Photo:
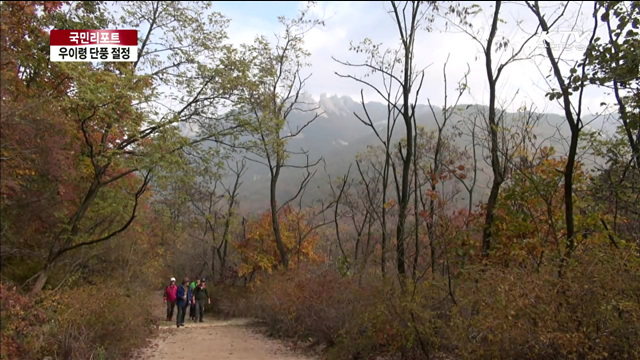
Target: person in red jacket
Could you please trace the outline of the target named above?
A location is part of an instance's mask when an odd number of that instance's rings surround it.
[[[176,303],[177,287],[175,283],[175,279],[173,276],[170,280],[170,284],[165,288],[164,295],[164,301],[167,307],[167,321],[171,321]]]

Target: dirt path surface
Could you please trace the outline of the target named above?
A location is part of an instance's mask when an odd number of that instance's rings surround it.
[[[287,348],[282,342],[268,338],[261,333],[255,322],[248,319],[216,320],[205,316],[205,323],[193,323],[187,317],[184,327],[177,328],[175,322],[175,316],[173,322],[160,321],[159,336],[151,342],[149,346],[141,351],[136,358],[147,360],[299,360],[314,360],[319,358],[294,352]]]

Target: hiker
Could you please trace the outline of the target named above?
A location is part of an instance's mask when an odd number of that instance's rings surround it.
[[[209,305],[211,302],[208,291],[206,287],[205,279],[204,278],[200,280],[200,284],[196,287],[194,295],[196,304],[196,313],[199,317],[199,322],[203,322],[203,316],[205,304],[205,300]]]
[[[164,295],[163,299],[167,307],[167,321],[171,321],[176,303],[176,297],[177,287],[175,284],[176,279],[173,276],[170,280],[170,284],[165,288]]]
[[[192,297],[192,301],[190,303],[190,319],[195,322],[197,320],[196,315],[196,308],[195,297]],[[200,281],[201,280],[197,279],[193,281],[192,281],[189,286],[192,294],[194,294],[195,288],[199,285]]]
[[[187,307],[189,303],[192,299],[191,292],[189,286],[189,281],[187,277],[184,277],[182,284],[178,288],[176,294],[178,312],[177,315],[177,327],[184,326],[185,315]]]

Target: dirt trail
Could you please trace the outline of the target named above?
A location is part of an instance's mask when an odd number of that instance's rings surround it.
[[[149,346],[141,351],[136,358],[147,360],[276,360],[314,360],[318,358],[293,352],[286,347],[282,342],[268,338],[261,334],[255,323],[248,319],[218,320],[212,319],[211,314],[205,314],[205,323],[192,323],[187,316],[184,327],[176,328],[175,319],[171,322],[160,320],[159,335]],[[163,315],[158,315],[159,319]]]

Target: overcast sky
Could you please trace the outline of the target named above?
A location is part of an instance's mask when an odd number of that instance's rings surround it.
[[[391,8],[388,2],[330,2],[318,2],[314,10],[315,16],[325,19],[325,26],[313,29],[305,39],[306,47],[312,54],[310,61],[312,65],[307,71],[312,74],[306,90],[317,98],[321,94],[348,96],[358,99],[362,86],[354,81],[337,77],[334,72],[353,73],[355,71],[334,62],[331,57],[356,62],[364,58],[349,51],[349,41],[358,42],[367,37],[378,43],[383,43],[387,46],[396,46],[398,42],[398,32],[393,20],[388,13]],[[481,47],[467,35],[451,29],[444,30],[445,19],[439,19],[434,25],[434,32],[420,32],[416,46],[416,59],[420,67],[429,66],[426,71],[424,87],[419,101],[424,104],[428,100],[437,105],[443,104],[443,64],[449,56],[447,75],[449,83],[450,98],[456,86],[455,82],[462,77],[468,65],[471,70],[468,81],[471,92],[462,99],[462,103],[487,103],[488,89]],[[258,34],[270,37],[282,29],[276,18],[280,15],[293,17],[307,2],[222,2],[214,2],[214,9],[232,20],[229,29],[230,40],[234,43],[250,42]],[[534,103],[539,111],[562,113],[562,107],[558,103],[545,100],[543,95],[550,89],[544,77],[549,74],[548,59],[538,56],[533,60],[514,63],[506,68],[498,84],[500,101],[511,103],[511,109]],[[504,3],[502,7],[502,19],[507,22],[500,25],[500,32],[519,45],[526,36],[535,30],[535,20],[529,10],[521,3]],[[565,21],[557,25],[557,29],[578,31],[574,36],[582,36],[581,30],[588,30],[593,23],[591,15],[593,2],[580,3],[576,1],[567,11]],[[474,21],[475,35],[485,40],[493,10],[493,2],[482,3],[484,11]],[[601,102],[611,101],[600,89],[592,89],[585,94],[586,113],[596,113],[602,111]],[[559,42],[563,36],[575,45],[586,44],[588,37],[576,40],[564,33],[551,36]],[[568,47],[562,57],[570,60],[576,60],[581,53]],[[527,53],[533,52],[540,41],[535,38]],[[556,7],[550,3],[545,9],[550,16]],[[366,92],[368,100],[378,101],[371,92]],[[555,80],[549,78],[550,83],[555,86]]]

